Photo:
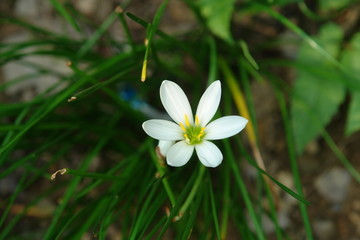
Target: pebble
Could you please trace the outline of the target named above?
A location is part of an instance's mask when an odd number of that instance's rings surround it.
[[[317,236],[319,240],[326,240],[331,239],[331,238],[335,233],[335,226],[333,222],[329,220],[315,220],[313,224],[314,230],[315,235]]]
[[[326,199],[333,204],[335,208],[342,204],[346,198],[348,191],[349,185],[351,181],[351,177],[349,173],[344,168],[335,167],[320,175],[315,181],[315,187],[320,194]]]
[[[64,59],[52,57],[53,56],[33,55],[25,56],[20,60],[14,60],[4,65],[2,69],[5,81],[9,81],[17,79],[21,77],[34,75],[35,77],[28,77],[27,79],[7,87],[5,91],[8,95],[12,96],[21,92],[22,99],[18,99],[21,101],[28,101],[33,99],[34,95],[43,92],[58,82],[60,77],[57,76],[51,73],[52,72],[58,73],[62,75],[66,75],[71,73],[71,69],[66,66]],[[4,39],[4,42],[11,43],[28,41],[31,37],[28,33],[20,32]],[[35,75],[38,71],[36,67],[32,67],[32,65],[41,67],[50,71],[50,74]],[[31,51],[35,51],[37,48],[30,47],[21,52]],[[59,90],[65,87],[64,83],[56,90]],[[29,91],[33,89],[36,91]]]

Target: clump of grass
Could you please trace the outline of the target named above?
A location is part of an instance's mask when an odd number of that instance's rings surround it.
[[[297,35],[296,43],[306,45],[327,65],[322,67],[336,69],[339,83],[346,89],[354,86],[353,95],[358,94],[360,88],[355,75],[339,57],[330,53],[325,44],[307,32],[304,26],[294,24],[286,15],[286,11],[297,6],[293,1],[255,1],[251,2],[233,1],[184,1],[195,17],[196,28],[181,36],[172,36],[161,30],[161,24],[170,1],[165,0],[159,5],[151,21],[125,10],[125,6],[118,7],[96,26],[67,2],[51,0],[51,4],[62,21],[83,37],[78,38],[44,29],[9,15],[0,15],[1,22],[23,29],[32,34],[32,39],[18,43],[10,42],[1,45],[0,62],[2,66],[15,62],[29,67],[33,72],[0,84],[2,101],[0,105],[0,167],[0,181],[13,184],[7,193],[2,194],[0,225],[0,239],[80,239],[87,236],[103,239],[228,239],[232,238],[251,239],[297,239],[279,223],[278,214],[281,197],[276,189],[280,189],[297,200],[302,226],[296,228],[304,231],[304,238],[313,239],[312,227],[308,212],[309,203],[304,193],[297,161],[300,154],[298,142],[305,138],[294,133],[291,111],[294,99],[308,105],[284,78],[276,75],[274,69],[294,69],[299,72],[305,72],[312,68],[299,62],[269,57],[271,52],[282,48],[278,24]],[[154,115],[162,116],[158,90],[163,79],[172,79],[184,87],[195,103],[208,84],[217,79],[222,79],[224,91],[219,113],[242,115],[250,120],[245,133],[218,143],[224,154],[224,161],[217,169],[206,169],[193,159],[185,167],[171,168],[156,154],[156,142],[147,137],[141,128],[142,122]],[[266,168],[261,138],[265,138],[259,129],[251,84],[254,80],[269,84],[276,96],[282,123],[280,131],[284,132],[285,155],[295,183],[295,190],[278,181]],[[39,92],[29,101],[17,100],[7,92],[10,87],[43,75],[55,76],[58,81],[44,92]],[[336,145],[326,130],[327,121],[321,121],[322,115],[310,114],[308,120],[320,129],[313,137],[321,135],[334,153],[358,182],[360,175]],[[39,66],[28,61],[29,56],[50,56],[67,64],[69,73],[59,73],[56,68]],[[252,25],[259,16],[277,23],[271,26],[276,34],[253,40],[251,36],[256,33]],[[313,12],[301,1],[298,14],[304,17],[317,16],[311,19],[321,29],[323,19],[320,12]],[[135,41],[129,22],[140,24],[146,34],[143,42]],[[346,5],[325,11],[326,18],[330,19],[357,3],[349,1]],[[115,24],[122,29],[126,38],[119,42],[109,29]],[[266,232],[263,225],[263,218],[268,216],[274,227],[274,234]],[[255,176],[248,178],[244,165],[255,171]],[[104,45],[110,54],[99,51]],[[329,120],[336,112],[326,113]],[[84,25],[93,30],[86,33]],[[236,27],[242,27],[249,37]],[[359,129],[351,127],[353,132]]]

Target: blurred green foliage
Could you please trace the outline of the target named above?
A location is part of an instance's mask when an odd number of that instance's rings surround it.
[[[304,1],[289,0],[221,1],[215,0],[183,1],[193,18],[193,25],[183,33],[167,33],[162,27],[170,1],[162,1],[149,19],[128,9],[138,1],[126,1],[99,22],[78,11],[71,1],[49,0],[55,13],[67,30],[59,33],[36,25],[7,13],[1,13],[0,22],[29,33],[30,37],[20,42],[5,42],[0,45],[0,65],[4,67],[15,62],[32,70],[1,84],[0,123],[0,181],[15,182],[7,193],[1,193],[0,239],[76,239],[89,238],[107,239],[114,235],[124,239],[176,239],[228,239],[232,237],[246,239],[297,239],[301,231],[303,239],[314,239],[307,206],[309,202],[304,194],[297,160],[308,143],[321,136],[340,161],[359,183],[360,175],[328,134],[327,126],[337,114],[343,117],[339,107],[343,104],[348,108],[346,119],[346,135],[355,134],[360,128],[360,36],[333,22],[335,17],[356,5],[358,1],[319,1],[308,7]],[[219,114],[238,114],[233,106],[247,110],[252,131],[218,143],[224,154],[224,162],[216,169],[205,169],[194,159],[182,168],[170,168],[156,155],[155,148],[157,143],[146,136],[141,128],[142,122],[149,118],[164,116],[158,95],[160,83],[165,79],[177,81],[195,102],[209,83],[217,79],[222,79],[223,93]],[[269,84],[277,100],[272,115],[280,112],[279,125],[271,126],[285,137],[278,140],[284,147],[275,160],[290,168],[296,190],[291,189],[260,166],[265,135],[260,127],[263,122],[254,103],[259,93],[251,87],[254,83]],[[295,235],[280,223],[278,207],[285,200],[272,189],[277,186],[297,200]],[[10,94],[8,89],[44,76],[56,77],[57,82],[27,101],[17,98],[21,93]],[[53,58],[68,66],[68,73],[61,72],[54,66],[44,66],[30,62],[29,57]],[[64,177],[58,174],[55,181],[50,181],[51,174],[60,169],[66,169]],[[264,218],[270,219],[273,233],[265,232]],[[122,38],[115,37],[114,25],[122,30]],[[293,72],[297,73],[295,79],[278,72]],[[292,33],[295,37],[291,40],[284,38],[283,33]],[[284,53],[289,46],[294,47],[287,58]],[[134,31],[134,24],[141,26]],[[344,101],[349,95],[349,104]],[[48,201],[49,208],[43,206]]]
[[[301,153],[306,145],[312,140],[319,135],[337,112],[340,105],[344,100],[345,96],[345,88],[343,78],[344,77],[339,70],[332,65],[329,61],[324,60],[322,56],[310,46],[302,43],[295,63],[299,65],[294,85],[292,102],[291,107],[291,113],[294,135],[298,152]],[[314,41],[321,45],[330,55],[334,57],[338,56],[343,36],[341,28],[334,24],[323,25],[318,36],[314,37]]]

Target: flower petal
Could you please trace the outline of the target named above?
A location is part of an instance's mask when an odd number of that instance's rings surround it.
[[[216,167],[221,163],[223,159],[223,155],[219,149],[216,145],[209,141],[203,141],[202,143],[195,146],[196,152],[199,159],[204,166],[209,167]]]
[[[206,126],[205,133],[205,139],[208,140],[213,140],[222,139],[233,136],[234,135],[238,133],[242,130],[243,130],[246,125],[248,121],[248,120],[240,116],[227,116],[215,120],[210,123]]]
[[[188,162],[192,155],[194,150],[194,146],[188,144],[184,141],[180,141],[175,144],[168,150],[166,158],[168,165],[175,167],[179,167],[184,165]]]
[[[221,94],[221,84],[219,80],[218,80],[214,82],[206,89],[199,102],[199,104],[197,108],[196,114],[200,122],[201,126],[206,126],[207,123],[212,119],[218,108],[220,102]]]
[[[160,90],[160,95],[161,101],[165,109],[170,116],[175,122],[185,124],[185,115],[187,116],[190,124],[193,124],[193,116],[191,108],[188,99],[183,91],[177,84],[173,82],[168,80],[164,80],[161,85]]]
[[[161,154],[164,156],[166,156],[167,153],[169,149],[175,142],[176,141],[166,141],[160,140],[158,144],[159,149]]]
[[[145,121],[142,125],[143,128],[146,133],[150,136],[156,139],[161,140],[171,141],[180,140],[184,138],[183,133],[180,127],[180,126],[173,122],[165,120],[160,120],[154,119],[156,120],[151,120]]]

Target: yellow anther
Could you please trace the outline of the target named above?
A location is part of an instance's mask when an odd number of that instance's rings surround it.
[[[188,128],[190,125],[189,120],[186,114],[185,115],[185,123]]]
[[[186,132],[186,129],[182,123],[179,123],[180,127],[181,127],[182,131]]]
[[[199,119],[197,115],[195,115],[195,124],[197,125],[201,124],[200,123]]]
[[[200,122],[197,116],[195,116],[195,124],[192,123],[190,124],[188,116],[185,113],[184,118],[185,122],[179,124],[183,132],[183,136],[186,143],[190,145],[195,145],[201,143],[205,135],[205,127],[201,127]]]
[[[201,139],[204,134],[204,129],[206,128],[201,128],[201,129],[200,133],[196,136],[198,140],[202,140]]]

